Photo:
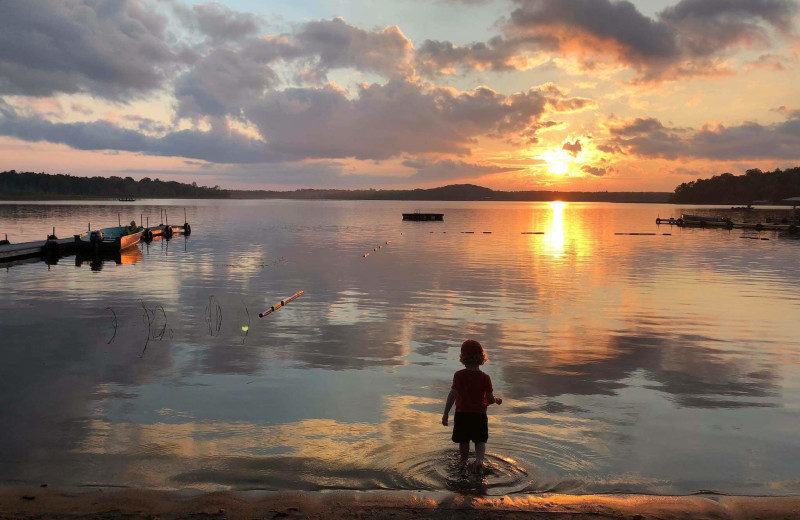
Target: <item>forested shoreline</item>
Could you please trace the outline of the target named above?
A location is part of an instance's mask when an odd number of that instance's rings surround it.
[[[688,204],[747,204],[760,203],[779,204],[782,200],[793,197],[800,197],[800,166],[784,170],[778,169],[773,171],[763,172],[759,169],[748,169],[745,174],[737,176],[730,173],[725,173],[706,179],[702,179],[682,184],[675,189],[675,193],[670,198],[670,202]]]
[[[218,186],[210,187],[146,178],[136,180],[130,177],[81,177],[69,175],[11,171],[0,172],[0,200],[36,200],[93,199],[98,200],[128,198],[197,198],[254,199],[403,200],[542,201],[559,200],[581,202],[666,202],[671,194],[664,192],[569,192],[547,191],[498,191],[470,184],[452,185],[429,189],[387,190],[302,189],[289,191],[253,190],[226,190]]]
[[[681,184],[672,194],[665,192],[570,192],[548,191],[499,191],[470,184],[452,185],[429,189],[387,190],[302,189],[290,191],[256,190],[226,190],[217,186],[211,187],[147,178],[136,180],[130,177],[83,177],[61,174],[7,171],[0,173],[0,200],[114,199],[125,198],[145,199],[177,198],[262,199],[403,200],[543,201],[558,200],[577,202],[667,202],[685,204],[723,204],[780,203],[783,199],[800,196],[800,166],[791,169],[763,172],[758,169],[751,169],[738,176],[728,173]]]

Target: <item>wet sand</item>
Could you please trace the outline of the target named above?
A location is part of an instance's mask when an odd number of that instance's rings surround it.
[[[0,519],[157,519],[167,520],[183,518],[210,519],[365,519],[477,519],[500,518],[511,520],[529,519],[661,519],[800,519],[800,497],[665,496],[625,495],[517,495],[502,497],[475,497],[445,493],[409,492],[237,492],[197,493],[124,489],[120,490],[98,489],[58,490],[47,488],[11,488],[0,491]]]

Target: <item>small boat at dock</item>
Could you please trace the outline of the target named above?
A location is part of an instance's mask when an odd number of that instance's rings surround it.
[[[145,230],[141,227],[138,232],[129,233],[127,226],[116,226],[82,233],[74,236],[74,241],[77,248],[83,250],[92,249],[99,250],[120,252],[139,243],[142,239]]]

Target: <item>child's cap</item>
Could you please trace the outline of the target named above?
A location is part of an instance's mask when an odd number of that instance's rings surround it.
[[[472,339],[468,339],[462,344],[461,349],[461,354],[466,356],[467,355],[477,354],[483,352],[483,348],[481,344],[477,341]]]

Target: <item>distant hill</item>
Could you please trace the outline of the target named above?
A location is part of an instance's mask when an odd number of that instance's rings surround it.
[[[671,194],[664,192],[568,192],[546,191],[497,191],[471,184],[458,184],[429,189],[395,190],[373,190],[304,189],[291,191],[246,190],[225,190],[218,186],[210,187],[146,178],[137,181],[130,177],[79,177],[69,175],[11,171],[0,172],[0,199],[9,200],[109,199],[126,197],[141,198],[217,198],[250,199],[322,199],[345,200],[430,200],[453,201],[543,201],[559,200],[581,202],[667,202]]]
[[[778,203],[785,198],[800,197],[800,166],[785,170],[777,169],[773,171],[763,172],[759,169],[750,169],[743,175],[737,176],[727,173],[682,184],[676,188],[674,194],[670,197],[670,201],[676,203],[701,204],[750,204],[756,201],[764,201],[772,203]]]

